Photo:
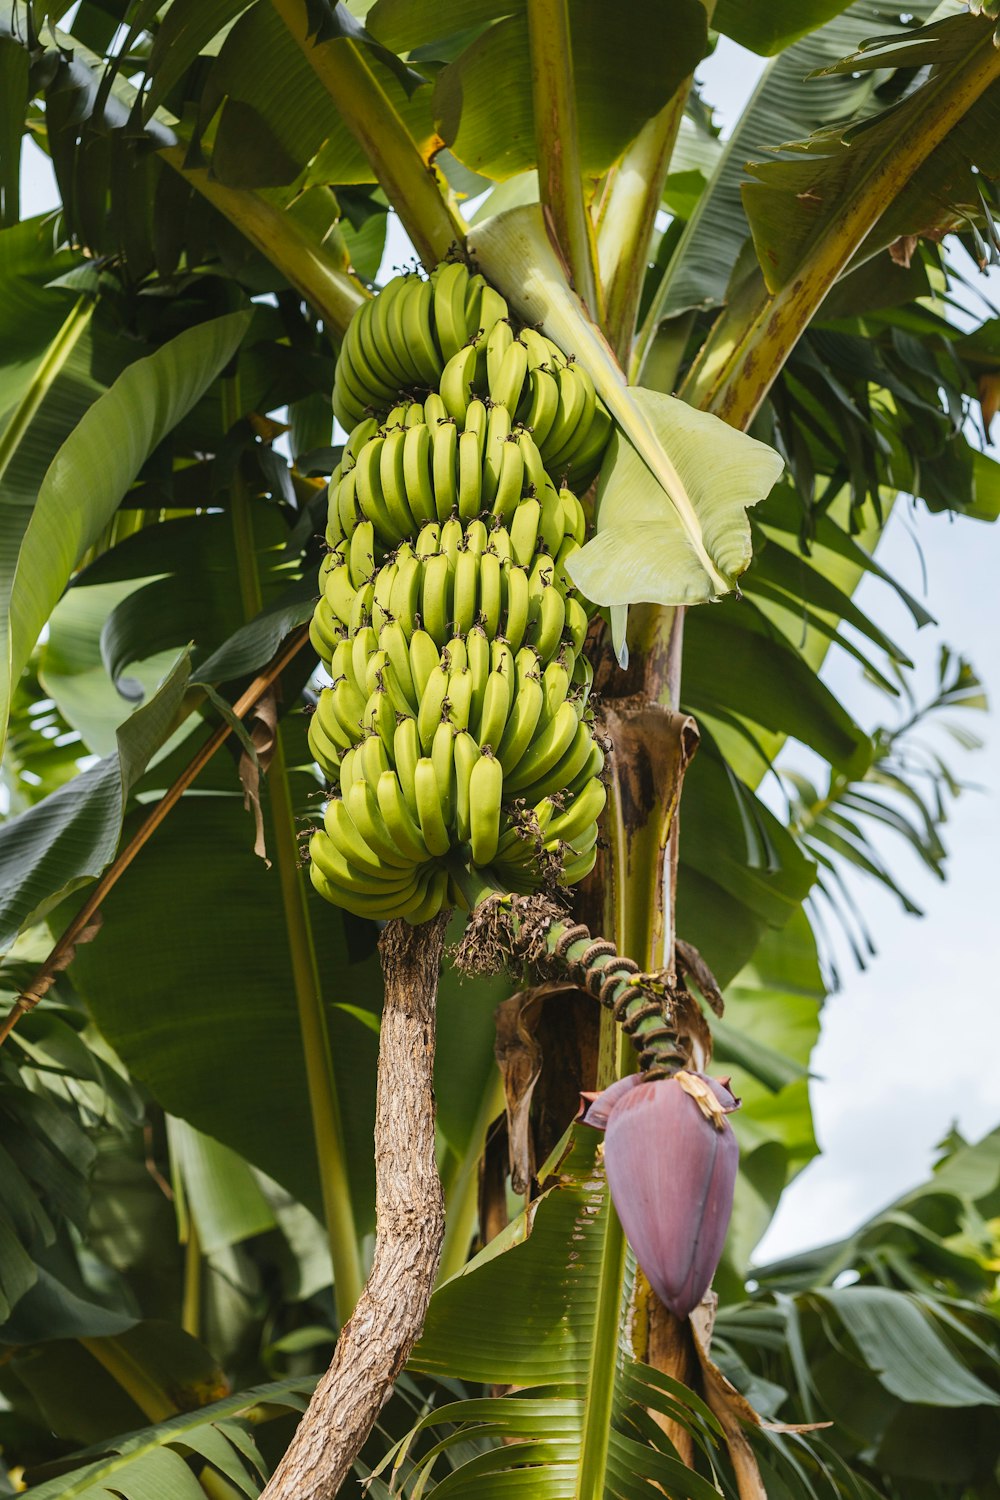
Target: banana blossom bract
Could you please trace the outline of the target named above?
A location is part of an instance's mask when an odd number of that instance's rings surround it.
[[[725,1082],[685,1071],[671,1078],[645,1081],[640,1074],[621,1079],[599,1094],[582,1094],[580,1121],[605,1131],[604,1162],[613,1203],[641,1267],[661,1301],[679,1318],[686,1318],[702,1299],[718,1266],[730,1219],[739,1157],[738,1143],[726,1116],[740,1105]]]

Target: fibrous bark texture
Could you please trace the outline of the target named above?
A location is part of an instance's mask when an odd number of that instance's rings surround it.
[[[433,1085],[435,1008],[440,964],[448,913],[416,928],[398,919],[387,926],[379,942],[386,985],[379,1053],[375,1132],[377,1230],[372,1270],[357,1306],[342,1330],[331,1365],[321,1381],[287,1451],[264,1492],[261,1500],[334,1500],[421,1331],[439,1263],[444,1231],[444,1200],[435,1158],[435,1115]]]

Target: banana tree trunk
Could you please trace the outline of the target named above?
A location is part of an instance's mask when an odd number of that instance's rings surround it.
[[[435,1108],[433,1088],[436,996],[448,914],[414,928],[399,918],[388,925],[379,942],[386,985],[380,1036],[375,1132],[377,1233],[372,1268],[357,1307],[341,1331],[333,1361],[321,1381],[285,1455],[263,1493],[262,1500],[334,1500],[422,1328],[440,1258],[444,1234],[444,1202],[435,1153]]]

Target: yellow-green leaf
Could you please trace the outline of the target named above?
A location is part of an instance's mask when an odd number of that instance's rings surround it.
[[[595,603],[616,606],[647,602],[677,605],[704,602],[717,597],[745,571],[751,559],[751,538],[747,509],[765,497],[781,474],[784,462],[773,449],[673,397],[635,387],[628,393],[670,458],[692,508],[696,531],[671,496],[653,481],[647,465],[620,431],[615,435],[605,462],[598,494],[597,533],[567,564],[574,583]]]

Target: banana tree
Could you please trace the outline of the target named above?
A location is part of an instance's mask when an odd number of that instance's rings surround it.
[[[1,9],[0,270],[6,337],[0,428],[11,818],[0,833],[11,1047],[64,1068],[82,1110],[80,1044],[148,1093],[169,1124],[146,1156],[168,1160],[183,1253],[172,1343],[126,1257],[101,1296],[76,1257],[86,1222],[72,1197],[29,1225],[20,1188],[6,1208],[13,1249],[2,1269],[15,1367],[8,1395],[69,1440],[115,1448],[38,1493],[255,1494],[324,1496],[361,1474],[376,1493],[514,1489],[557,1495],[763,1493],[756,1451],[777,1494],[870,1484],[809,1436],[777,1435],[779,1479],[756,1415],[713,1363],[706,1310],[667,1309],[635,1266],[578,1101],[642,1066],[656,1101],[680,1086],[711,1144],[737,1130],[743,1160],[717,1292],[740,1304],[749,1257],[786,1182],[814,1153],[805,1082],[823,983],[803,904],[815,880],[816,818],[779,823],[755,794],[787,737],[820,754],[856,819],[888,820],[857,787],[885,757],[818,676],[831,645],[891,686],[907,656],[852,600],[899,492],[985,521],[1000,510],[999,470],[969,439],[971,400],[998,377],[994,323],[967,333],[952,313],[954,243],[990,259],[1000,103],[994,6],[672,3],[513,5],[380,0],[369,9],[302,0],[81,4],[72,14],[7,1]],[[321,1262],[304,1284],[334,1289],[317,1334],[296,1314],[276,1357],[340,1341],[294,1439],[284,1416],[303,1386],[248,1387],[194,1427],[178,1414],[219,1396],[222,1305],[216,1281],[239,1245],[271,1235],[266,1266]],[[720,141],[692,80],[718,33],[770,57],[739,124]],[[56,219],[18,223],[18,160],[26,132],[50,156],[63,207]],[[742,1115],[713,1120],[714,1085],[698,1083],[714,1038],[746,1101]],[[381,270],[390,213],[410,238],[414,270]],[[75,776],[35,768],[53,738],[92,757]],[[437,994],[448,907],[472,913]],[[71,1412],[59,1364],[98,1392],[97,1413]],[[993,1387],[969,1372],[951,1404],[990,1406]],[[317,825],[315,763],[341,792]],[[428,1327],[382,1424],[368,1434],[423,1326]],[[496,1070],[492,1015],[516,968],[524,986],[501,1010]],[[292,1202],[322,1219],[326,1242],[307,1241]],[[310,880],[299,867],[297,822],[311,832]],[[616,1186],[625,1219],[641,1150]],[[696,1247],[698,1301],[717,1257]],[[263,1410],[281,1439],[249,1438]],[[157,1432],[110,1443],[146,1418]]]

